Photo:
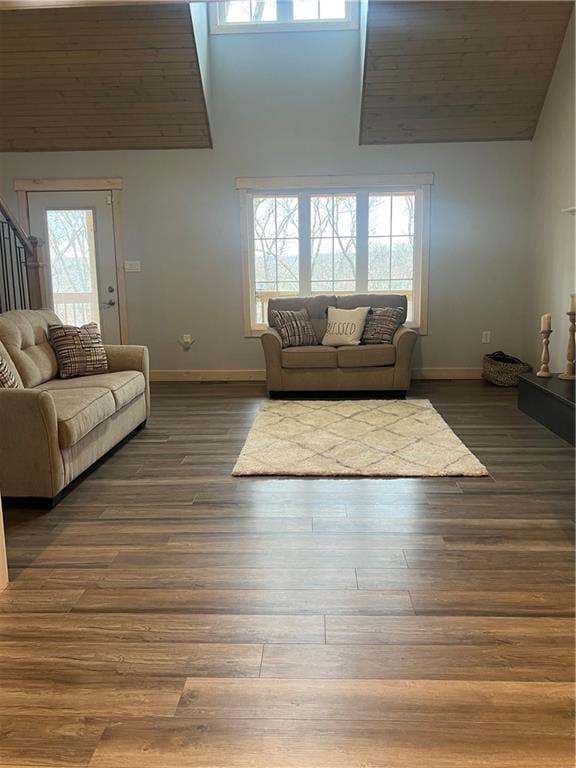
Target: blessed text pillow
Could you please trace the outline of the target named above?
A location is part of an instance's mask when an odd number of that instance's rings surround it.
[[[342,309],[330,306],[328,309],[328,319],[326,332],[321,344],[328,346],[341,346],[356,345],[360,344],[365,323],[370,307],[362,307],[350,310]]]

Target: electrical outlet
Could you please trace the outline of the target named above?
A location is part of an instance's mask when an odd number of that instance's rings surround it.
[[[195,339],[189,334],[182,334],[177,340],[178,343],[184,351],[188,351],[195,342]]]
[[[491,341],[491,331],[487,330],[489,331],[483,331],[482,333],[481,340],[483,344],[489,344]]]

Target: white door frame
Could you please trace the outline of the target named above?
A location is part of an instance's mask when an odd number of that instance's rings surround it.
[[[41,191],[46,192],[69,191],[107,191],[111,193],[117,287],[117,292],[119,316],[120,338],[122,344],[128,343],[128,321],[123,253],[122,218],[122,200],[123,180],[119,178],[92,178],[88,179],[16,179],[14,185],[18,200],[19,215],[22,226],[30,234],[30,222],[28,193]]]

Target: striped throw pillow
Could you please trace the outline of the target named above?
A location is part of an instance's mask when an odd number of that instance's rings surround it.
[[[4,359],[0,356],[0,388],[7,388],[12,389],[19,388],[19,384],[13,372]]]
[[[57,356],[60,378],[68,378],[98,374],[108,372],[108,361],[97,323],[90,323],[80,327],[60,325],[49,325],[49,338]]]
[[[361,342],[363,344],[392,344],[395,332],[404,320],[404,308],[399,308],[387,307],[385,308],[373,308],[368,315],[365,324]]]
[[[283,348],[289,347],[318,345],[318,340],[307,310],[303,308],[299,310],[270,310],[269,317],[270,324],[280,335]]]

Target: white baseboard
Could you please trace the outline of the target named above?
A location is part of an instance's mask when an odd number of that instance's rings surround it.
[[[219,369],[217,370],[154,370],[150,372],[150,381],[179,382],[265,382],[265,371],[256,369],[232,370]],[[482,369],[478,368],[423,368],[413,370],[412,375],[413,380],[474,380],[481,379]]]

